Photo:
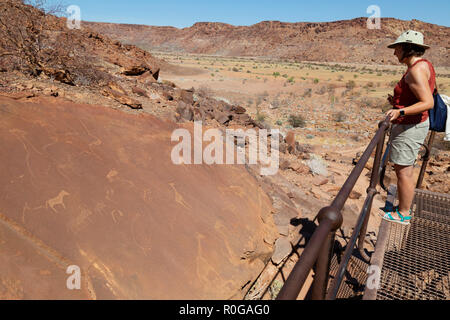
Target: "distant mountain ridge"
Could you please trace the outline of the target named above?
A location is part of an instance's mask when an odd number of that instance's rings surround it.
[[[399,64],[392,51],[385,47],[398,37],[405,30],[412,29],[424,33],[426,43],[433,47],[425,56],[438,66],[450,66],[449,52],[450,46],[450,28],[427,23],[417,20],[405,21],[392,18],[381,18],[381,29],[367,29],[367,18],[363,17],[349,20],[314,23],[309,22],[289,23],[277,21],[265,21],[249,26],[234,26],[226,23],[210,22],[199,22],[188,28],[183,28],[104,23],[84,22],[90,27],[112,38],[128,44],[133,44],[145,49],[170,52],[209,54],[227,56],[258,56],[306,61],[312,61],[381,64]]]

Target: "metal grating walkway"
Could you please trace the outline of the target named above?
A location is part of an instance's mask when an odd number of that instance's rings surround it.
[[[365,284],[367,280],[367,272],[368,264],[363,260],[359,256],[359,252],[355,249],[350,259],[346,270],[344,279],[340,286],[337,294],[336,299],[341,300],[360,300],[364,293]],[[335,277],[339,267],[340,261],[335,253],[331,262],[330,271],[330,276],[329,287],[331,284]]]
[[[379,237],[371,264],[382,266],[379,290],[367,290],[364,299],[391,300],[450,300],[449,282],[450,278],[450,196],[417,189],[413,209],[413,219],[409,227],[398,224],[383,221],[380,227]]]

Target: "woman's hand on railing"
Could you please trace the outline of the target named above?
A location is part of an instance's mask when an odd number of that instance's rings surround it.
[[[390,121],[392,122],[399,118],[400,116],[400,110],[398,109],[393,109],[389,110],[386,114],[389,118],[390,116]]]

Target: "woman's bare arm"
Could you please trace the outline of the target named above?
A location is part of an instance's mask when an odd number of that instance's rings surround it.
[[[432,109],[434,106],[434,100],[433,95],[430,88],[428,80],[430,72],[426,63],[419,63],[417,66],[411,69],[406,78],[406,82],[419,101],[415,104],[408,107],[401,109],[405,111],[405,115],[416,115],[428,110]],[[396,109],[387,111],[389,112],[386,114],[391,116],[391,121],[396,120],[400,115],[400,110]]]
[[[428,79],[430,74],[428,66],[426,63],[420,63],[416,67],[411,69],[411,70],[406,78],[406,82],[407,82],[411,90],[415,95],[419,101],[419,102],[415,104],[404,109],[407,115],[412,115],[419,114],[425,111],[432,109],[434,106],[434,102],[433,95],[430,88]]]

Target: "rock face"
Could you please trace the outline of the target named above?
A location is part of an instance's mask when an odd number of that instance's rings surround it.
[[[37,98],[31,104],[0,96],[0,149],[8,151],[0,153],[0,293],[1,299],[230,299],[249,281],[256,278],[271,255],[269,247],[264,244],[266,226],[260,216],[270,216],[272,209],[270,200],[243,166],[175,166],[171,160],[171,151],[175,144],[171,142],[171,133],[177,128],[175,124],[162,121],[150,115],[134,115],[99,106],[74,104],[58,98]],[[66,290],[67,269],[71,264],[81,268],[81,290]],[[191,131],[192,124],[184,124]]]
[[[277,265],[283,261],[292,251],[292,246],[288,238],[280,238],[276,240],[275,245],[275,249],[274,253],[272,257],[272,261]]]
[[[142,109],[142,104],[138,101],[132,98],[127,95],[113,89],[105,89],[103,92],[104,95],[112,98],[118,102],[124,105],[128,106],[133,109]]]
[[[449,52],[450,40],[450,28],[427,23],[416,20],[406,21],[390,18],[381,18],[381,30],[372,30],[367,28],[367,18],[363,17],[350,20],[321,23],[286,23],[278,21],[266,21],[250,26],[234,26],[222,23],[196,23],[192,27],[181,29],[170,27],[152,27],[148,26],[100,23],[86,23],[90,27],[115,39],[140,46],[145,49],[173,52],[184,52],[202,54],[216,54],[226,56],[260,56],[293,59],[308,61],[391,64],[397,64],[391,51],[385,47],[392,42],[404,31],[409,29],[418,30],[424,33],[426,41],[433,47],[426,56],[438,66],[450,66]]]

